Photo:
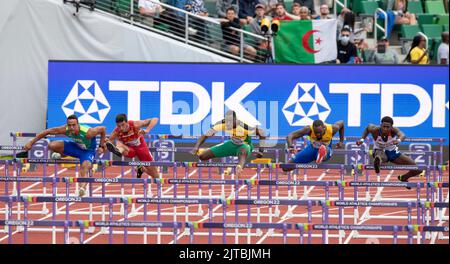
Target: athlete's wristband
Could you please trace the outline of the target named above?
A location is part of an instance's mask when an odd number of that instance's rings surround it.
[[[362,138],[358,141],[363,142],[366,140]]]

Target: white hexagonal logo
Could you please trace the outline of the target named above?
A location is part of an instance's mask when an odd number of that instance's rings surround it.
[[[97,82],[92,80],[78,80],[74,85],[69,94],[62,105],[62,109],[65,113],[66,117],[73,114],[77,115],[80,123],[99,124],[103,122],[110,110],[110,106]]]
[[[287,120],[291,126],[303,126],[310,125],[314,120],[319,119],[325,121],[331,112],[331,110],[321,91],[316,83],[298,83],[295,87],[284,105],[282,110]]]

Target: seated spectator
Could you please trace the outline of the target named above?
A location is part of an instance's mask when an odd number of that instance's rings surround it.
[[[236,13],[233,7],[229,7],[227,10],[225,19],[221,19],[221,25],[224,42],[230,52],[234,55],[239,56],[240,48],[240,34],[234,29],[239,29],[241,28],[239,19],[236,17]],[[249,45],[244,43],[244,52],[250,59],[254,59],[256,55],[256,51],[253,47]]]
[[[239,0],[239,9],[238,16],[242,25],[251,23],[255,14],[255,6],[259,3],[258,0]]]
[[[315,18],[318,19],[331,19],[334,18],[330,15],[329,15],[330,13],[328,5],[324,4],[320,6],[320,15]]]
[[[168,4],[173,6],[179,9],[185,10],[188,0],[168,0],[167,2]],[[178,17],[183,18],[184,18],[184,13],[177,11],[175,11],[175,13]]]
[[[193,38],[197,41],[205,44],[209,44],[208,43],[206,39],[208,34],[207,35],[207,30],[205,21],[201,19],[195,17],[191,17],[189,18],[191,27],[197,32]],[[188,0],[186,3],[185,9],[191,13],[198,15],[198,16],[207,17],[209,16],[207,9],[205,8],[203,0]]]
[[[377,45],[377,49],[375,51],[371,60],[372,61],[377,64],[399,64],[398,55],[395,50],[391,49],[389,46],[389,40],[386,38],[384,38],[379,41]]]
[[[239,6],[238,1],[240,0],[216,0],[216,11],[219,18],[225,18],[226,16],[226,12],[227,8],[232,7],[239,13]]]
[[[285,4],[279,3],[276,6],[276,14],[273,18],[273,20],[277,20],[284,21],[282,20],[288,21],[293,20],[292,15],[289,15],[286,11],[284,5]]]
[[[388,11],[394,11],[395,17],[395,24],[400,24],[413,25],[417,24],[417,20],[415,14],[410,14],[412,13],[407,12],[407,1],[405,0],[396,0],[391,2],[390,2],[387,7]]]
[[[278,2],[278,0],[259,0],[259,3],[265,6],[265,14],[269,16],[274,16],[276,13],[276,5]]]
[[[443,32],[441,36],[442,41],[438,49],[437,59],[437,63],[440,64],[449,64],[449,32]]]
[[[177,13],[169,9],[165,9],[160,5],[153,2],[160,2],[156,0],[152,2],[148,0],[139,0],[138,4],[139,12],[142,16],[144,24],[151,26],[166,25],[169,27],[168,31],[182,37],[186,36],[185,35],[184,26],[179,26],[183,24],[182,20]]]
[[[370,52],[368,52],[369,48],[369,46],[365,39],[361,38],[356,38],[358,39],[355,39],[353,43],[354,43],[357,49],[357,58],[355,59],[355,63],[363,63],[366,58],[369,61],[371,61],[371,59],[367,57],[366,52],[369,56]]]
[[[426,40],[423,36],[419,35],[418,35],[413,38],[413,41],[410,49],[405,59],[405,61],[406,61],[412,64],[428,64],[428,50],[424,47],[426,47]]]
[[[189,11],[194,14],[201,16],[209,16],[208,12],[204,5],[204,1],[202,0],[187,0],[185,8],[188,12]]]
[[[143,14],[143,19],[144,23],[150,26],[153,26],[155,21],[154,20],[154,19],[159,17],[165,10],[162,6],[154,2],[159,2],[159,0],[154,0],[153,2],[148,0],[139,0],[138,4],[139,12],[142,16]]]
[[[350,64],[354,64],[356,59],[357,59],[357,51],[356,46],[352,43],[350,41],[350,30],[347,28],[343,28],[340,35],[339,40],[337,44],[337,56],[336,63],[339,64],[343,63]]]
[[[311,15],[315,17],[316,14],[314,4],[314,0],[294,0],[294,3],[298,3],[299,4],[303,7],[307,7],[310,12]]]

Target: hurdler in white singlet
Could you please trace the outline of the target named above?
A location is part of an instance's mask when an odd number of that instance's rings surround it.
[[[379,134],[375,141],[374,142],[374,147],[372,148],[377,149],[391,151],[398,150],[398,146],[394,144],[393,145],[393,141],[397,139],[397,137],[392,137],[390,133],[389,134],[386,141],[383,140],[381,134],[381,130],[380,128]]]

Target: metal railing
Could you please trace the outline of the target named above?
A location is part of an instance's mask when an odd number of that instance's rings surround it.
[[[379,8],[377,8],[374,14],[374,23],[373,21],[374,29],[374,38],[376,42],[377,40],[377,35],[378,29],[382,31],[384,33],[384,37],[387,37],[387,29],[388,19],[387,14],[383,9]],[[378,25],[377,20],[378,13],[382,13],[384,16],[384,27]]]
[[[165,9],[160,12],[146,13],[141,13],[138,4],[138,0],[96,0],[95,11],[101,13],[115,17],[126,23],[148,30],[185,43],[217,54],[237,61],[250,63],[255,62],[265,62],[267,51],[264,47],[267,41],[265,37],[260,35],[254,34],[244,29],[232,28],[224,31],[221,26],[222,19],[205,16],[201,16],[179,8],[163,3],[152,0],[147,0]]]

